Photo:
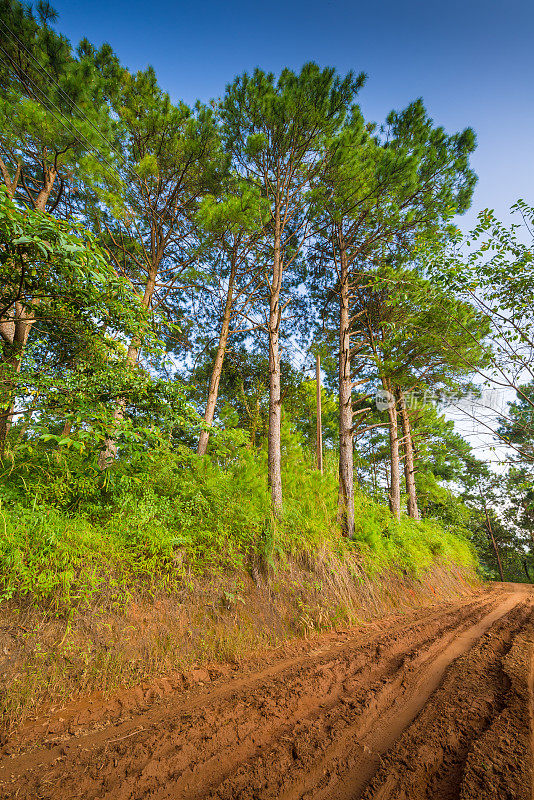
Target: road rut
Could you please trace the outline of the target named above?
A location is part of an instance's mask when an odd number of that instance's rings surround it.
[[[316,645],[285,657],[283,651],[266,655],[262,669],[244,667],[239,677],[222,677],[189,693],[169,692],[162,701],[120,720],[97,725],[76,726],[58,737],[8,747],[0,761],[0,798],[78,800],[313,800],[490,800],[532,800],[534,594],[524,587],[505,586],[463,602],[387,621],[379,628],[366,627],[320,636]]]

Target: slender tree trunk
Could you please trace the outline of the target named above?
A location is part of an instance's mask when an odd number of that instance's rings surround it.
[[[62,438],[70,436],[72,429],[72,420],[67,420],[64,424],[62,430]],[[55,452],[55,457],[57,462],[59,463],[61,457],[62,447],[59,443]]]
[[[378,488],[376,466],[374,449],[369,446],[369,455],[371,466],[372,471],[373,487],[373,496],[376,497]]]
[[[272,509],[275,517],[281,517],[283,510],[281,466],[281,378],[279,337],[281,317],[280,299],[283,269],[281,249],[281,231],[280,210],[278,202],[275,212],[274,249],[272,282],[270,287],[269,330],[269,412],[268,439],[268,484],[270,488]]]
[[[316,360],[316,380],[317,402],[317,429],[316,438],[317,460],[317,468],[322,474],[323,470],[323,455],[322,432],[322,413],[321,380],[320,355],[317,353]]]
[[[98,466],[100,470],[103,470],[110,466],[115,460],[118,452],[118,446],[115,432],[112,435],[106,436],[103,447],[99,454],[98,461]],[[113,419],[114,425],[118,426],[124,417],[125,403],[124,398],[119,398],[113,412]]]
[[[43,185],[37,196],[34,205],[36,211],[46,212],[46,206],[50,197],[55,181],[57,173],[53,168],[48,168],[45,173],[45,180]]]
[[[340,441],[339,464],[338,516],[344,536],[352,538],[354,534],[354,485],[353,462],[353,434],[352,430],[353,420],[350,345],[349,310],[349,282],[347,256],[341,230],[338,230],[338,241],[340,253],[340,282],[339,297],[340,301],[339,326],[339,428]]]
[[[391,391],[391,386],[388,381],[384,379],[383,386],[390,396],[390,401],[388,405],[390,452],[390,482],[389,505],[391,512],[398,521],[400,518],[400,462],[399,449],[398,426],[397,409],[394,395]]]
[[[116,458],[118,450],[117,439],[114,432],[105,438],[103,447],[99,454],[98,461],[99,468],[103,470],[110,466]],[[154,292],[158,265],[154,265],[149,274],[142,300],[144,307],[148,310]],[[126,362],[129,369],[133,368],[137,362],[142,343],[141,337],[135,337],[130,344],[127,351]],[[118,427],[124,418],[126,403],[126,397],[119,397],[117,401],[113,414],[114,427]]]
[[[0,417],[0,459],[4,456],[5,452],[7,436],[10,428],[13,414],[13,406],[10,406],[8,409],[3,411]]]
[[[0,158],[0,173],[1,173],[10,198],[13,199],[15,195],[20,177],[21,173],[21,162],[19,161],[17,165],[17,168],[13,177],[11,177],[7,164]]]
[[[231,270],[217,351],[212,371],[207,402],[204,417],[206,428],[201,431],[197,449],[199,455],[206,455],[210,433],[209,430],[213,421],[218,395],[218,391],[227,344],[232,313],[233,293],[235,280],[236,264],[235,251],[232,255]]]
[[[504,582],[503,571],[502,564],[498,547],[493,534],[491,523],[489,515],[485,501],[483,499],[483,504],[485,515],[488,535],[492,544],[496,559],[501,582]]]
[[[403,437],[404,459],[404,468],[407,496],[407,509],[408,515],[414,519],[419,519],[419,515],[415,479],[415,469],[413,443],[411,427],[409,416],[403,392],[399,387],[396,394],[398,403],[402,428]]]
[[[62,437],[66,437],[69,436],[72,430],[72,422],[71,420],[67,420],[64,424],[62,431]]]

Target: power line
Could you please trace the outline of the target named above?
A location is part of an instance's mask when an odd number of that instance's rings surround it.
[[[48,99],[42,90],[28,74],[25,70],[21,70],[27,79],[33,86],[35,91],[46,99],[38,99],[39,101],[54,118],[58,122],[72,135],[79,145],[83,144],[78,137],[81,137],[85,142],[89,150],[97,153],[100,158],[109,168],[113,172],[122,180],[120,174],[116,169],[105,157],[96,146],[91,143],[83,133],[76,128],[71,127],[63,118],[63,113],[54,102]],[[0,45],[0,50],[11,63],[15,63],[15,68],[20,69],[9,54]],[[10,65],[4,60],[5,66],[17,77],[16,73]],[[61,116],[59,117],[46,105],[47,103],[57,110]]]
[[[135,180],[139,181],[139,177],[127,164],[123,155],[98,128],[78,105],[63,89],[50,73],[42,66],[38,60],[18,37],[1,18],[0,23],[11,36],[36,64],[40,72],[52,83],[56,86],[61,94],[79,113],[83,117],[115,154],[119,156],[123,161],[123,165],[128,172]],[[25,70],[17,66],[26,76],[31,82],[35,84]]]

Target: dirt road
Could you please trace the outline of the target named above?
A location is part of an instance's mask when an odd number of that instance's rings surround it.
[[[534,596],[528,588],[510,585],[459,604],[417,612],[410,616],[319,637],[312,644],[302,643],[268,654],[263,661],[243,665],[233,675],[205,672],[205,682],[185,692],[171,691],[135,712],[123,710],[121,720],[105,722],[91,711],[83,724],[81,715],[45,734],[40,742],[8,743],[0,762],[0,799],[25,799],[172,800],[419,800],[532,800]]]

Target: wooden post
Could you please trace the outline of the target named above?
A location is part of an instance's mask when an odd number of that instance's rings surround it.
[[[317,468],[322,474],[323,470],[323,459],[322,436],[322,420],[321,397],[321,384],[320,361],[320,355],[316,354],[316,380],[317,402],[317,434],[316,438],[317,444]]]

